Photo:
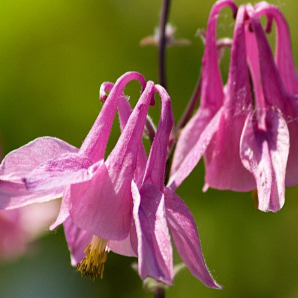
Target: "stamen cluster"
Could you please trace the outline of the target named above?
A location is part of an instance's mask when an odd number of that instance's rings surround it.
[[[90,277],[94,282],[99,275],[100,275],[101,279],[103,278],[104,266],[105,261],[106,263],[108,252],[106,249],[107,241],[96,236],[93,236],[92,240],[87,246],[84,251],[84,253],[88,252],[87,253],[86,257],[77,265],[77,270],[81,272],[82,277],[87,276],[85,277]]]

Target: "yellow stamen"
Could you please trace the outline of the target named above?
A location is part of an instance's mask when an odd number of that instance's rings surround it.
[[[86,253],[87,251],[87,254],[85,258],[77,265],[77,270],[81,272],[81,277],[85,276],[89,277],[94,281],[95,281],[99,274],[101,278],[103,278],[104,266],[104,264],[107,258],[108,252],[106,249],[107,244],[107,240],[102,239],[94,235],[91,241],[87,246],[84,251]]]

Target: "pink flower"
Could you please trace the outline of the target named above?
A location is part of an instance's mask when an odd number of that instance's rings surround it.
[[[169,284],[173,282],[173,265],[172,246],[169,233],[170,230],[182,259],[189,268],[191,272],[207,286],[215,288],[221,288],[211,276],[205,264],[201,249],[196,226],[190,211],[180,198],[168,188],[164,187],[164,177],[167,148],[169,137],[173,122],[170,98],[163,88],[156,85],[155,92],[159,92],[162,100],[162,107],[161,118],[147,162],[144,147],[140,144],[137,170],[131,183],[133,200],[133,216],[129,235],[123,240],[108,240],[107,249],[126,256],[137,256],[140,276],[144,279],[149,276]],[[78,228],[69,217],[64,223],[65,233],[71,254],[72,264],[81,268],[81,264],[90,265],[80,261],[85,257],[84,249],[93,237],[89,232]],[[120,100],[118,106],[121,129],[124,130],[130,115],[131,109],[126,99]],[[102,93],[112,88],[112,84],[104,83],[101,89]]]
[[[284,20],[276,10],[262,2],[254,8],[249,5],[241,6],[238,10],[234,33],[228,82],[224,89],[224,98],[223,105],[209,122],[204,124],[205,128],[201,131],[193,146],[194,141],[186,138],[195,128],[191,120],[182,133],[184,140],[184,146],[188,148],[187,156],[172,171],[170,183],[171,188],[175,189],[192,170],[204,153],[205,155],[206,172],[205,181],[205,190],[209,187],[239,191],[248,191],[257,187],[259,200],[259,210],[277,212],[284,204],[284,187],[296,185],[298,181],[298,170],[294,162],[298,148],[297,141],[298,130],[297,121],[297,97],[287,92],[295,92],[295,83],[297,79],[289,46],[288,33]],[[280,61],[281,44],[279,42],[276,60],[280,62],[276,65],[269,45],[262,27],[257,17],[263,14],[267,14],[269,18],[273,16],[278,22],[278,30],[284,32],[286,62],[289,66],[286,70]],[[181,149],[177,146],[177,155],[181,157]],[[215,91],[209,90],[209,96],[216,95]],[[283,80],[288,80],[287,87],[283,86]],[[227,1],[220,1],[216,5],[222,4]],[[204,100],[204,91],[201,96]]]
[[[31,242],[46,232],[49,226],[55,218],[59,209],[59,205],[57,201],[54,201],[46,203],[40,204],[35,204],[12,210],[0,210],[0,261],[8,261],[17,257],[27,252],[30,248]]]
[[[0,194],[3,199],[1,208],[12,208],[35,202],[39,202],[57,198],[63,194],[63,198],[59,216],[52,228],[65,221],[69,216],[77,228],[88,231],[91,235],[95,235],[91,243],[100,241],[99,265],[106,256],[106,245],[108,240],[123,240],[128,236],[131,224],[132,205],[131,184],[136,168],[139,145],[141,141],[149,105],[153,101],[154,85],[151,81],[146,84],[144,79],[140,74],[131,72],[126,74],[119,78],[109,95],[102,110],[81,147],[79,150],[58,139],[50,138],[40,138],[11,153],[3,160],[0,170],[1,175]],[[120,97],[125,86],[128,82],[135,79],[139,80],[145,89],[130,117],[115,147],[106,160],[103,160],[105,150]],[[96,270],[93,275],[101,274],[102,269],[95,268],[96,264],[90,270]],[[22,181],[26,181],[26,190]],[[86,268],[82,268],[83,273]]]
[[[169,228],[182,259],[190,269],[191,273],[209,287],[220,288],[210,274],[205,264],[195,223],[190,211],[180,198],[171,189],[164,187],[164,180],[168,141],[173,122],[173,118],[170,98],[163,88],[150,82],[146,83],[142,76],[136,73],[128,73],[120,78],[115,84],[105,83],[101,89],[101,98],[106,100],[103,109],[80,149],[76,149],[59,140],[50,138],[41,138],[9,154],[2,163],[1,167],[3,183],[11,183],[23,187],[24,180],[28,190],[22,190],[20,194],[11,187],[6,189],[7,197],[6,204],[11,208],[27,203],[28,195],[37,195],[30,202],[44,200],[44,196],[55,198],[58,190],[64,194],[59,216],[52,228],[63,222],[70,253],[72,265],[77,266],[81,273],[94,279],[99,275],[102,277],[107,256],[109,250],[122,255],[138,257],[140,274],[143,279],[149,276],[169,284],[173,282],[173,265],[172,246],[169,233]],[[148,160],[142,142],[142,136],[149,106],[153,101],[155,92],[159,92],[162,102],[161,118]],[[122,92],[127,82],[132,79],[138,79],[145,88],[135,108],[132,110]],[[104,153],[117,107],[118,109],[122,133],[114,149],[104,162]],[[110,91],[110,95],[106,98],[106,91]],[[51,151],[45,155],[40,153]]]

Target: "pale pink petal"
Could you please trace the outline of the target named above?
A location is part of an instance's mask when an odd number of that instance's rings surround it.
[[[132,236],[132,233],[136,235],[134,223],[133,225],[132,223],[132,227],[130,232],[127,237],[123,240],[119,241],[111,240],[108,242],[108,248],[115,253],[126,256],[131,257],[137,257],[137,246],[134,245],[134,240],[133,242],[132,238],[137,236]],[[131,230],[134,229],[133,231]]]
[[[75,226],[73,222],[69,216],[68,218],[63,224],[66,239],[70,253],[71,259],[71,265],[73,266],[77,266],[77,264],[83,260],[86,255],[87,254],[83,252],[92,239],[92,234],[91,234],[85,230],[82,230]]]
[[[221,289],[221,286],[217,284],[211,275],[205,263],[200,244],[197,227],[190,211],[180,197],[175,194],[172,190],[165,187],[165,204],[167,220],[169,227],[179,254],[182,260],[187,266],[192,274],[207,286],[213,288]]]
[[[115,185],[111,179],[110,173],[104,163],[96,172],[92,180],[78,184],[73,185],[70,187],[71,205],[72,207],[70,213],[74,222],[79,228],[87,230],[91,233],[101,238],[109,240],[122,240],[127,237],[129,232],[132,208],[132,200],[130,188],[131,177],[126,178],[122,176],[121,184]]]
[[[59,139],[50,137],[42,137],[36,139],[25,145],[9,153],[3,160],[0,167],[0,180],[8,180],[12,182],[21,182],[23,177],[24,177],[37,166],[50,159],[65,153],[71,152],[74,153],[78,151],[78,149]]]
[[[168,187],[174,190],[179,187],[186,177],[190,174],[201,158],[205,152],[209,144],[219,127],[220,121],[222,115],[223,109],[221,108],[205,128],[201,135],[199,137],[194,145],[191,149],[188,154],[180,164],[178,169],[171,175],[168,183]]]
[[[28,205],[28,204],[46,202],[54,199],[61,198],[63,192],[63,188],[58,188],[54,190],[45,191],[33,192],[27,190],[24,183],[18,183],[0,180],[0,209],[5,209],[7,210],[17,208]]]
[[[173,158],[173,162],[171,168],[171,177],[178,171],[186,156],[190,153],[197,143],[202,133],[208,124],[212,119],[214,117],[215,113],[209,109],[200,108],[197,112],[188,122],[181,132],[177,143]]]
[[[132,191],[134,203],[133,213],[138,237],[138,259],[139,273],[142,279],[149,277],[165,282],[167,284],[172,284],[174,274],[173,269],[173,260],[171,240],[170,237],[165,216],[164,199],[163,194],[152,185],[143,185],[139,193],[136,183],[132,182]]]
[[[50,226],[50,230],[54,230],[54,229],[65,221],[70,215],[69,210],[70,212],[71,207],[70,194],[70,186],[65,186],[63,192],[63,196],[61,202],[60,210],[57,218],[55,222]]]
[[[286,122],[284,120],[278,111],[268,110],[266,114],[266,131],[258,128],[258,124],[253,114],[249,114],[242,134],[240,154],[244,166],[254,175],[258,191],[259,209],[263,211],[271,211],[276,212],[283,206],[285,198],[285,179],[286,167],[289,149],[289,134]]]
[[[82,155],[79,153],[66,153],[68,154],[63,154],[55,158],[51,159],[37,167],[27,175],[24,180],[26,184],[27,189],[36,191],[54,189],[58,187],[77,183],[89,180],[92,178],[98,167],[100,167],[103,162],[103,160],[93,164],[91,160],[86,156]]]

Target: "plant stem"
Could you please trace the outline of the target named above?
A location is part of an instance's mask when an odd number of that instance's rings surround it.
[[[172,0],[164,0],[163,2],[160,20],[159,29],[159,46],[158,53],[159,73],[159,79],[160,85],[161,85],[166,89],[167,89],[166,70],[165,56],[166,42],[166,26],[168,18],[171,1]]]
[[[191,98],[182,116],[177,125],[173,127],[170,138],[170,141],[168,147],[168,154],[166,166],[165,181],[167,183],[169,178],[172,161],[173,155],[173,151],[179,136],[179,132],[187,123],[191,117],[194,110],[199,100],[201,93],[202,79],[201,72],[200,72],[198,80]]]
[[[165,289],[161,288],[156,288],[154,292],[154,298],[165,298]]]
[[[183,128],[189,120],[190,119],[195,108],[199,100],[201,93],[202,81],[202,77],[201,73],[203,73],[200,71],[199,77],[193,93],[191,99],[188,104],[179,122],[176,127],[176,136],[179,132],[179,130]]]

